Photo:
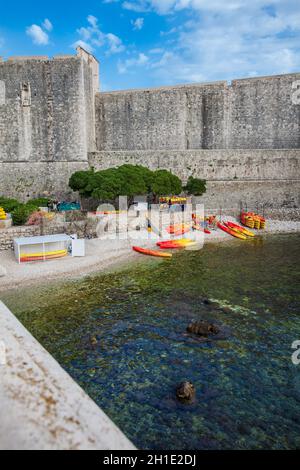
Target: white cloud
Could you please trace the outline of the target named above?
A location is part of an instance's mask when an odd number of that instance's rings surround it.
[[[52,31],[53,27],[53,26],[49,19],[46,18],[42,24],[43,28],[50,32]]]
[[[90,14],[87,18],[87,20],[95,30],[96,29],[98,28],[98,20],[95,16],[91,15]]]
[[[142,0],[138,1],[125,1],[122,3],[122,7],[127,10],[137,12],[146,12],[151,10],[151,6],[147,0],[144,1]]]
[[[132,20],[131,23],[133,25],[133,29],[136,30],[141,30],[143,28],[144,24],[144,18],[140,17],[140,18],[135,19],[137,20]]]
[[[160,36],[168,36],[173,34],[179,31],[180,28],[174,27],[169,30],[167,31],[162,31],[160,32]]]
[[[161,15],[168,14],[187,9],[191,9],[201,11],[208,11],[215,12],[220,14],[227,11],[237,11],[250,6],[259,7],[268,6],[274,4],[279,4],[283,0],[253,0],[250,2],[246,0],[171,0],[129,0],[122,3],[123,8],[129,10],[142,12],[143,11],[154,11]]]
[[[125,47],[122,41],[119,37],[112,33],[106,33],[102,32],[98,24],[98,19],[92,15],[87,16],[88,25],[77,29],[80,39],[71,46],[75,47],[80,44],[84,49],[90,52],[94,51],[96,48],[106,46],[106,54],[116,54],[124,51]]]
[[[149,59],[144,53],[139,53],[137,57],[136,58],[128,59],[124,61],[119,61],[118,64],[118,71],[121,75],[122,74],[126,73],[130,68],[138,66],[143,66],[148,63]]]
[[[31,26],[26,29],[26,31],[27,35],[31,37],[33,41],[34,44],[41,45],[47,45],[49,42],[49,37],[47,33],[39,26],[35,24],[32,24]]]
[[[289,72],[300,70],[300,17],[299,0],[246,0],[133,0],[123,3],[123,8],[139,11],[154,11],[160,15],[181,15],[183,19],[179,25],[160,33],[161,41],[155,49],[163,49],[155,54],[151,48],[148,53],[150,58],[145,65],[147,72],[156,82],[171,83],[228,79],[250,76]],[[129,58],[125,69],[136,66],[135,62]],[[193,19],[183,22],[189,16],[182,16],[185,11]]]
[[[122,52],[125,48],[123,44],[122,45],[122,40],[117,36],[111,33],[108,33],[106,36],[109,46],[108,54],[114,54]]]

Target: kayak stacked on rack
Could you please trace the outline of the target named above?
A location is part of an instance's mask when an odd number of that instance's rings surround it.
[[[0,209],[0,220],[6,220],[6,216],[7,218],[5,211],[1,206]]]
[[[63,250],[59,250],[47,252],[43,253],[43,252],[21,254],[20,258],[20,262],[29,262],[45,260],[49,260],[63,257],[67,255],[67,250],[65,249]]]
[[[265,218],[253,212],[242,212],[240,216],[241,223],[246,226],[252,229],[265,229],[266,223]]]

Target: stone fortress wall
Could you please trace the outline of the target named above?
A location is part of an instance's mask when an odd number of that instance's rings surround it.
[[[128,90],[113,92],[99,92],[98,62],[92,55],[78,47],[76,56],[42,57],[16,57],[0,62],[0,194],[25,198],[49,192],[62,197],[75,197],[68,188],[68,178],[74,171],[92,166],[98,170],[127,162],[143,164],[152,168],[168,168],[185,180],[191,175],[208,179],[208,193],[200,200],[213,207],[233,207],[243,202],[250,206],[262,202],[269,206],[297,209],[300,205],[299,195],[300,127],[300,74],[295,74],[234,80],[231,84],[220,82],[139,90]]]
[[[98,151],[117,150],[159,150],[226,149],[291,149],[300,148],[300,106],[294,104],[296,94],[293,85],[300,77],[300,73],[277,76],[234,80],[231,85],[225,82],[195,85],[184,85],[145,90],[133,90],[103,93],[96,93],[96,136]]]
[[[97,90],[96,85],[98,79],[94,74],[94,58],[81,49],[76,56],[58,56],[50,60],[46,57],[13,57],[0,63],[0,86],[0,194],[25,196],[38,195],[45,191],[65,193],[67,189],[67,181],[70,174],[77,170],[88,166],[87,159],[88,152],[94,149],[95,133],[94,114],[94,97]]]
[[[277,76],[235,80],[230,84],[223,82],[195,85],[184,85],[154,89],[96,93],[96,139],[97,151],[89,155],[90,164],[99,170],[126,162],[143,164],[154,168],[166,168],[173,171],[186,181],[191,174],[208,180],[208,193],[199,200],[212,208],[238,207],[242,204],[254,208],[261,203],[270,208],[299,208],[300,201],[300,73]]]

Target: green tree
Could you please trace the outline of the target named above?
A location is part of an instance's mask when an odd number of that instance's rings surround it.
[[[85,196],[90,196],[88,189],[87,190],[90,181],[94,174],[94,170],[90,170],[84,171],[78,171],[72,174],[69,180],[69,184],[70,188],[74,191],[78,191],[80,195]]]
[[[77,172],[72,175],[69,181],[69,186],[75,191],[79,191],[81,196],[92,197],[103,202],[114,202],[120,196],[128,196],[130,205],[135,195],[147,195],[154,194],[158,196],[163,195],[179,194],[182,190],[182,185],[180,179],[167,170],[158,170],[154,172],[147,168],[140,165],[125,164],[117,168],[111,168],[97,172],[90,170]]]
[[[98,199],[103,202],[114,202],[117,197],[121,194],[122,190],[122,180],[120,174],[118,174],[117,169],[113,168],[106,170],[100,171],[95,173],[91,179],[87,187],[88,191],[91,191],[91,196],[96,199]]]
[[[178,177],[167,170],[158,170],[154,172],[153,177],[151,188],[153,194],[156,198],[163,195],[177,195],[181,193],[182,189],[182,185],[181,181]]]
[[[187,193],[191,195],[200,196],[206,192],[206,180],[204,180],[190,176],[186,185],[184,188]]]

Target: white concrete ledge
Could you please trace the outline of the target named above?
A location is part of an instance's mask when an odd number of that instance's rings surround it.
[[[0,449],[78,449],[94,449],[115,450],[136,449],[118,428],[61,367],[54,359],[33,337],[1,301],[0,303]]]

